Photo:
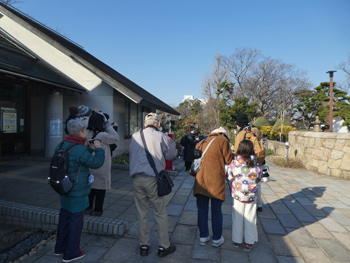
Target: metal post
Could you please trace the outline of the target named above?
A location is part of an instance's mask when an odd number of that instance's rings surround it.
[[[330,100],[329,104],[330,108],[329,121],[329,127],[330,125],[329,131],[332,132],[333,132],[333,73],[337,71],[329,71],[326,73],[329,73],[330,77]]]

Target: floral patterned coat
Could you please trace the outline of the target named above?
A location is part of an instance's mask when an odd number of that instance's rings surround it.
[[[228,168],[228,180],[232,183],[231,192],[233,198],[239,201],[248,203],[252,202],[256,199],[258,183],[261,179],[262,175],[262,170],[255,156],[252,155],[251,158],[253,160],[255,167],[248,167],[245,162],[241,155],[236,157],[231,163]]]

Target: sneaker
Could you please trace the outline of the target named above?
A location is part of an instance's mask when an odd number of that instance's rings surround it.
[[[206,242],[210,240],[210,236],[202,238],[200,238],[200,245],[202,246],[206,245]]]
[[[175,252],[176,251],[176,247],[175,244],[170,244],[170,245],[167,249],[163,248],[165,247],[159,246],[158,252],[158,256],[160,257],[164,257],[170,254]]]
[[[82,258],[85,257],[86,253],[86,251],[82,250],[80,254],[81,255],[79,255],[74,258],[68,260],[62,259],[63,262],[71,262]]]
[[[262,207],[258,207],[257,210],[257,212],[262,212],[263,210],[263,208]]]
[[[97,216],[98,217],[102,216],[102,213],[104,212],[100,212],[94,211],[93,214],[93,216]]]
[[[270,181],[270,177],[269,176],[267,177],[263,177],[262,180],[264,182],[269,182]]]
[[[249,251],[253,248],[253,244],[250,244],[244,243],[244,249],[245,251]]]
[[[217,247],[218,247],[224,243],[224,239],[222,235],[221,238],[218,240],[213,240],[212,245],[212,246]]]
[[[60,256],[64,254],[62,253],[58,253],[54,252],[55,257],[56,256]]]
[[[151,248],[147,245],[142,245],[140,248],[140,255],[143,256],[147,256],[149,251],[149,248]]]
[[[233,247],[237,248],[242,244],[239,243],[233,242]]]

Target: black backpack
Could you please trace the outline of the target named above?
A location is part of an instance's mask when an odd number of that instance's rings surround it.
[[[72,149],[79,144],[74,144],[70,146],[65,149],[62,149],[63,141],[57,150],[54,154],[51,160],[50,167],[50,171],[48,179],[50,185],[58,194],[63,195],[67,195],[71,190],[73,186],[74,182],[78,180],[78,176],[80,171],[80,166],[75,176],[74,180],[70,180],[68,175],[69,161],[69,156],[68,152]]]

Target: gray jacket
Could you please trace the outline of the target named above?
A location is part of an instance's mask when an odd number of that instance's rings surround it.
[[[143,130],[143,131],[148,149],[152,156],[156,166],[158,172],[165,169],[165,160],[170,160],[174,159],[177,155],[176,143],[169,137],[163,133],[159,131],[153,126],[149,126]],[[131,143],[129,149],[130,159],[129,166],[130,172],[130,176],[134,177],[135,175],[148,176],[155,176],[154,172],[148,161],[143,144],[141,137],[140,132],[137,132],[132,135]]]
[[[105,160],[103,166],[97,169],[90,169],[91,174],[93,174],[95,180],[91,186],[92,189],[98,189],[102,190],[111,189],[111,161],[110,144],[115,144],[120,138],[117,132],[113,128],[110,124],[106,129],[106,131],[98,133],[95,138],[101,140],[101,146],[105,151]],[[93,135],[93,131],[87,130],[86,135],[88,145],[88,139],[91,139]]]

